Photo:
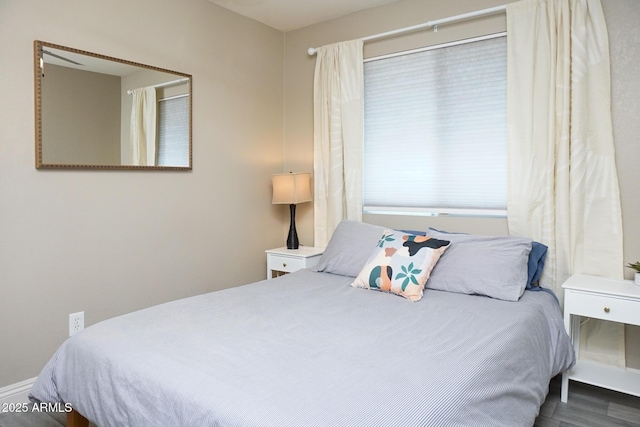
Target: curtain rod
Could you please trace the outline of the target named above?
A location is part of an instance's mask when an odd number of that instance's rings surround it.
[[[189,78],[183,78],[179,79],[154,85],[149,86],[155,88],[160,88],[178,85],[184,83],[189,82]],[[133,92],[133,90],[127,90],[127,94],[131,95]]]
[[[460,21],[472,18],[501,12],[506,10],[506,5],[503,5],[471,12],[427,22],[420,24],[369,36],[360,39],[364,42],[387,37],[398,34],[415,31],[423,28],[436,27],[440,24],[443,24]],[[318,48],[309,48],[307,53],[311,56],[316,54]]]

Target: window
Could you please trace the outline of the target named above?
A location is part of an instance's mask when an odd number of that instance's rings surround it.
[[[506,118],[506,76],[507,66],[506,35],[495,35],[367,60],[364,65],[364,211],[370,213],[429,214],[506,215],[507,175]]]
[[[158,107],[158,166],[189,166],[189,99],[188,95],[180,95],[159,100]]]

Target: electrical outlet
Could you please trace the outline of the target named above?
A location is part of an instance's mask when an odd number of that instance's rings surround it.
[[[74,335],[80,331],[84,329],[84,312],[76,312],[78,313],[73,313],[69,315],[69,335],[70,337]]]

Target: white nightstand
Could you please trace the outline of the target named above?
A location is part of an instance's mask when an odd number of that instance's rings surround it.
[[[303,268],[311,267],[317,264],[324,251],[324,248],[309,247],[305,246],[301,246],[297,249],[288,249],[284,247],[266,250],[267,256],[267,279],[273,279],[273,272],[278,272],[291,273]]]
[[[587,360],[579,360],[580,316],[600,319],[627,324],[640,325],[640,286],[636,285],[631,281],[616,280],[593,276],[583,275],[574,275],[563,284],[564,292],[564,319],[565,327],[571,338],[578,359],[574,367],[563,373],[562,380],[561,401],[567,403],[569,379],[634,395],[640,397],[640,370],[620,368]]]

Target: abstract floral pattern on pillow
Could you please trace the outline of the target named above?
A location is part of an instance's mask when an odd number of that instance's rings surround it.
[[[442,254],[449,246],[449,241],[386,230],[365,265],[351,286],[369,289],[375,289],[400,295],[412,301],[419,301],[422,297],[424,287],[433,268]]]

